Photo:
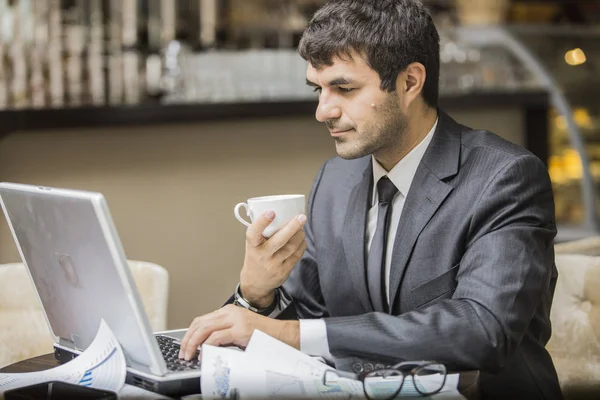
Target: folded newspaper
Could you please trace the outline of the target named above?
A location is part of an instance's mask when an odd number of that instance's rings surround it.
[[[342,398],[361,399],[365,398],[361,381],[338,377],[333,383],[323,384],[323,376],[326,370],[334,369],[318,360],[299,351],[292,347],[257,330],[253,334],[245,351],[206,345],[202,346],[202,373],[201,386],[203,398],[245,399],[286,398],[304,398],[317,399]],[[465,399],[458,391],[458,374],[448,375],[442,391],[428,398],[437,399]],[[404,385],[398,397],[414,397],[418,395],[410,385]],[[421,383],[427,387],[427,380],[432,380],[430,384],[444,377],[434,375],[423,377]]]

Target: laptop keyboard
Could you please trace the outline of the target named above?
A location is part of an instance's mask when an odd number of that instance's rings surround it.
[[[167,367],[170,371],[184,371],[200,369],[201,363],[197,358],[199,354],[197,350],[191,361],[186,361],[179,358],[180,344],[172,338],[161,335],[155,335],[157,340],[163,357],[166,363]]]

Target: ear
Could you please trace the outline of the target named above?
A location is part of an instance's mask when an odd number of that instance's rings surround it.
[[[410,64],[409,64],[405,71],[399,74],[397,81],[397,90],[402,93],[401,99],[404,107],[408,109],[415,100],[418,99],[421,94],[426,78],[426,70],[422,63],[415,62]]]

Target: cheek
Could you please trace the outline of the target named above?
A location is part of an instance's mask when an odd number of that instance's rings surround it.
[[[358,130],[364,129],[367,125],[368,126],[372,125],[377,116],[376,108],[372,108],[370,103],[366,104],[354,105],[347,109],[346,117],[349,122]]]
[[[369,107],[363,110],[356,122],[358,127],[360,131],[366,135],[370,135],[377,131],[381,125],[384,120],[385,115],[380,112],[377,108],[373,108]]]

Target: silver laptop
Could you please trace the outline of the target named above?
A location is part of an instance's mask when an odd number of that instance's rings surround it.
[[[169,396],[179,396],[200,392],[200,366],[197,360],[189,362],[178,359],[179,342],[186,330],[153,333],[128,266],[123,249],[104,196],[98,193],[0,182],[0,202],[23,261],[29,272],[44,310],[48,324],[55,338],[55,357],[63,362],[71,359],[87,348],[94,338],[101,320],[105,320],[119,341],[125,353],[128,368],[127,383]]]

